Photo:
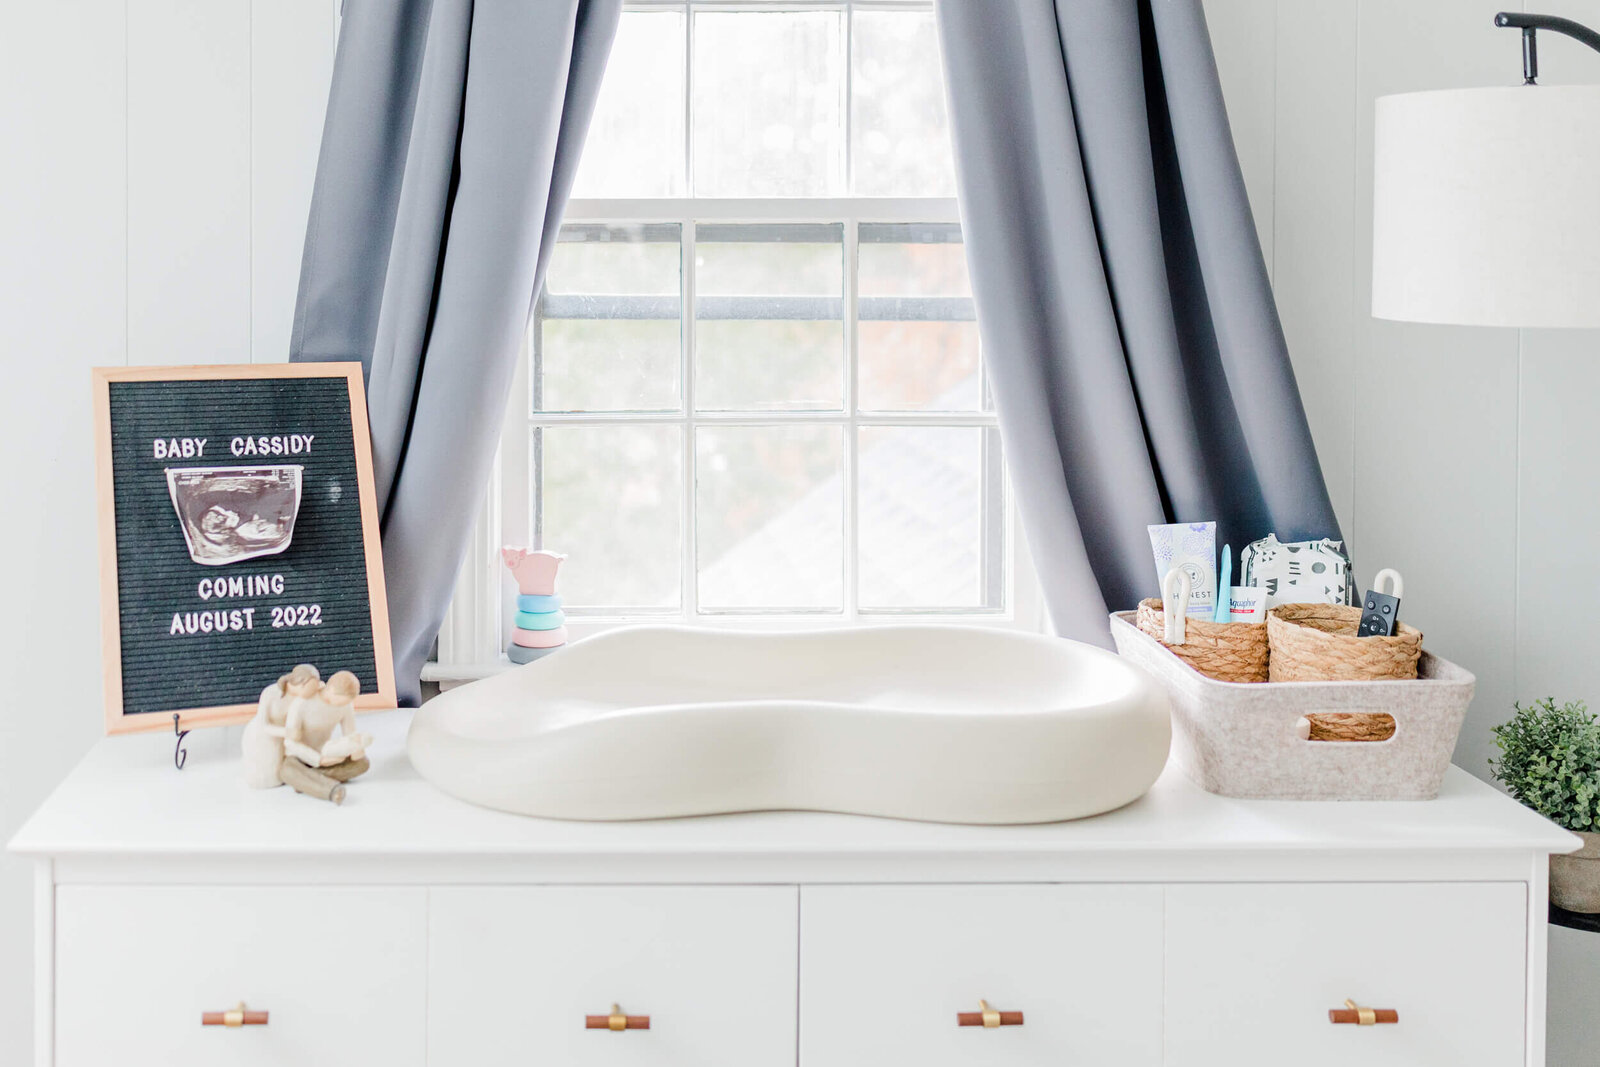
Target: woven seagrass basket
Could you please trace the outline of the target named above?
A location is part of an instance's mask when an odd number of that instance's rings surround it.
[[[1311,603],[1282,604],[1269,610],[1266,626],[1269,648],[1269,680],[1274,682],[1307,681],[1371,681],[1416,679],[1423,635],[1415,628],[1399,623],[1393,636],[1356,636],[1362,613],[1361,607]]]
[[[1204,675],[1220,681],[1233,682],[1265,682],[1268,678],[1268,639],[1266,624],[1217,623],[1191,617],[1185,620],[1186,639],[1182,645],[1169,645],[1164,640],[1164,621],[1163,600],[1146,598],[1138,606],[1136,617],[1138,629],[1159,642],[1176,656]]]

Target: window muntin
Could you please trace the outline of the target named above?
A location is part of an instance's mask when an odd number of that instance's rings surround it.
[[[848,222],[708,222],[687,219],[668,223],[571,223],[563,228],[531,333],[529,409],[530,530],[535,543],[582,548],[563,574],[569,614],[580,616],[1002,612],[1006,586],[1004,478],[994,417],[983,391],[974,313],[955,223]]]

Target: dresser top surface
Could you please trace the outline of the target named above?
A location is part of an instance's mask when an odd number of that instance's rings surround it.
[[[287,788],[259,791],[244,786],[233,753],[196,751],[182,772],[172,767],[172,736],[152,734],[102,739],[9,844],[14,853],[45,856],[220,856],[229,855],[356,856],[505,855],[530,857],[605,856],[993,856],[1150,853],[1371,852],[1561,852],[1576,847],[1577,839],[1454,766],[1437,800],[1421,802],[1301,802],[1228,799],[1202,792],[1172,763],[1147,796],[1117,811],[1076,821],[1036,826],[963,826],[822,813],[770,812],[639,822],[594,823],[539,819],[487,810],[451,798],[421,779],[404,755],[408,711],[363,715],[363,728],[377,735],[371,772],[354,782],[342,807],[298,795]]]

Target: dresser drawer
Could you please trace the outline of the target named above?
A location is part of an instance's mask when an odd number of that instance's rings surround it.
[[[801,1067],[882,1067],[894,1063],[929,1067],[1073,1067],[1077,1065],[1144,1067],[1161,1063],[1162,889],[1142,886],[887,886],[803,888],[801,916]],[[1021,1025],[959,1027],[957,1014],[979,1012],[981,998],[998,1012],[1021,1012]]]
[[[1524,1063],[1526,899],[1524,885],[1510,883],[1509,884],[1187,885],[1167,889],[1166,1025],[1168,1063],[1190,1067],[1231,1067],[1244,1063],[1291,1063],[1298,1067],[1510,1067]],[[1366,1026],[1330,1023],[1328,1013],[1349,998],[1364,1007],[1396,1010],[1398,1023]]]
[[[581,1067],[794,1067],[797,897],[793,887],[471,887],[434,890],[431,894],[429,940],[429,1062],[490,1067],[544,1064]],[[609,1015],[615,1003],[625,1015],[650,1017],[648,1030],[588,1029],[586,1017]]]
[[[381,1063],[389,1067],[424,1064],[426,892],[418,889],[114,886],[68,886],[56,889],[56,1067],[105,1067],[109,1064],[215,1067]],[[269,1014],[265,1026],[202,1026],[202,1013],[226,1011],[240,1002]]]

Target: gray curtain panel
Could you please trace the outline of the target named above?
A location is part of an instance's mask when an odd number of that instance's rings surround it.
[[[351,0],[345,5],[309,220],[290,355],[292,361],[360,361],[365,368],[397,680],[402,703],[417,703],[420,670],[438,632],[490,472],[521,339],[549,259],[620,14],[620,0]]]
[[[1200,0],[939,0],[937,8],[956,156],[959,199],[980,329],[1019,509],[1057,632],[1108,644],[1106,614],[1158,593],[1147,524],[1215,519],[1234,548],[1272,531],[1284,540],[1340,536],[1296,386],[1238,166]]]

